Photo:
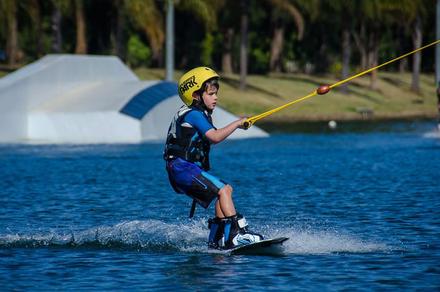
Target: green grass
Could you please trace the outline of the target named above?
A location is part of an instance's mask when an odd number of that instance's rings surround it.
[[[436,118],[437,112],[434,77],[433,75],[420,75],[421,94],[417,94],[411,91],[411,73],[401,73],[379,72],[377,91],[369,89],[369,76],[362,76],[351,81],[348,86],[349,92],[345,95],[338,86],[325,95],[318,95],[293,105],[264,119],[268,122],[311,121],[325,121],[330,119],[343,120],[362,120],[361,109],[372,109],[374,119],[413,118]],[[332,76],[313,76],[301,74],[274,74],[269,76],[257,75],[251,75],[247,77],[248,87],[244,92],[239,90],[239,75],[222,76],[220,91],[220,106],[237,115],[244,116],[250,116],[261,113],[307,95],[313,91],[321,84],[333,84],[339,80]],[[148,69],[142,68],[134,71],[142,79],[162,79],[165,71],[158,69]],[[175,79],[176,81],[183,72],[176,72]]]
[[[434,76],[426,74],[420,76],[421,93],[417,94],[411,91],[411,73],[392,73],[379,71],[378,90],[370,90],[369,85],[369,76],[363,76],[355,79],[348,83],[349,94],[341,93],[340,87],[335,88],[327,94],[314,96],[274,114],[266,118],[260,122],[319,121],[327,121],[331,119],[340,120],[357,120],[362,119],[359,109],[370,109],[374,112],[373,119],[420,118],[433,118],[437,117],[437,111]],[[321,84],[332,84],[339,80],[330,75],[324,76],[314,76],[302,74],[272,74],[267,76],[259,75],[251,75],[247,77],[248,88],[244,91],[239,91],[239,75],[222,76],[221,81],[219,106],[239,116],[252,116],[266,111],[307,95],[313,91]],[[147,80],[164,79],[165,73],[163,69],[138,68],[134,70],[140,79]],[[174,77],[177,81],[183,72],[176,71]],[[9,72],[0,70],[0,78]]]

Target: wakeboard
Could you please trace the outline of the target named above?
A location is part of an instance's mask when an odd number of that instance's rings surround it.
[[[278,237],[280,238],[267,239],[259,242],[243,245],[230,249],[223,251],[226,253],[232,255],[281,255],[283,251],[282,244],[290,238],[284,237]]]

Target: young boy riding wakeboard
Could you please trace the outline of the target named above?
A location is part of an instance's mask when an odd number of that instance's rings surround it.
[[[245,218],[237,213],[232,198],[232,186],[208,172],[210,169],[209,156],[211,144],[221,143],[237,129],[244,129],[243,125],[245,118],[239,119],[218,130],[213,124],[211,115],[217,104],[219,85],[219,75],[212,69],[205,67],[197,67],[184,74],[178,82],[178,89],[179,95],[184,104],[178,111],[174,117],[169,128],[164,153],[164,157],[170,182],[174,190],[178,193],[184,193],[193,199],[193,205],[190,217],[192,217],[196,202],[206,209],[215,198],[215,218],[209,219],[208,226],[210,230],[208,241],[208,248],[229,249],[242,245],[261,241],[264,237],[248,230]]]

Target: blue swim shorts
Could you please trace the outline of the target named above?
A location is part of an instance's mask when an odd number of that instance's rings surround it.
[[[169,177],[170,182],[174,190],[179,193],[183,193],[196,200],[199,204],[207,209],[210,204],[218,195],[219,190],[224,187],[227,183],[212,175],[202,169],[197,165],[180,158],[177,158],[167,161],[166,167]]]

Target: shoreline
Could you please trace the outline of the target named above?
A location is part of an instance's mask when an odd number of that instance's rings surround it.
[[[336,121],[359,122],[367,122],[394,121],[398,120],[402,121],[421,120],[425,120],[436,119],[440,117],[440,113],[433,111],[423,112],[386,113],[372,113],[368,115],[364,115],[357,113],[344,113],[340,114],[318,115],[293,115],[289,116],[283,115],[275,115],[261,120],[257,122],[257,124],[274,123],[285,123],[308,122],[327,122],[332,120]]]
[[[403,124],[408,126],[402,128],[409,128],[415,123],[431,123],[435,124],[440,123],[440,118],[438,114],[428,113],[421,114],[394,114],[378,115],[368,118],[357,117],[359,118],[350,118],[345,115],[317,116],[304,118],[292,117],[278,117],[259,121],[254,125],[269,133],[279,132],[277,133],[300,132],[312,133],[321,132],[348,131],[361,132],[380,129],[380,130],[384,130],[392,128],[397,124]],[[335,121],[337,126],[333,130],[328,126],[329,121]]]

